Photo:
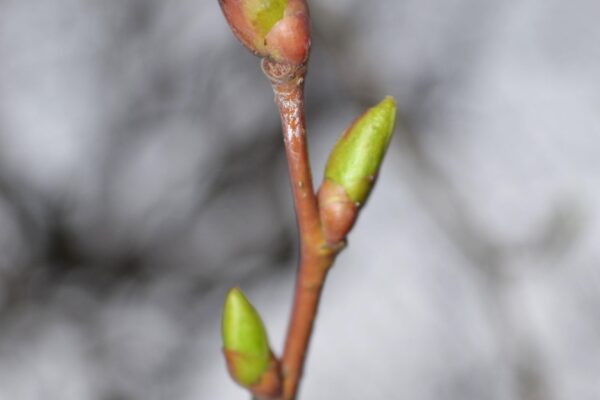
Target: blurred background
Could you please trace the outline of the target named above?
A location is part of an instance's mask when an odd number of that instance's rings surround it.
[[[378,185],[327,284],[302,388],[302,399],[515,400],[600,400],[600,3],[595,0],[431,0],[310,0],[313,22],[313,49],[307,91],[309,133],[315,179],[319,183],[329,148],[354,117],[389,93],[397,98],[401,115]],[[1,0],[0,5],[0,400],[173,400],[244,399],[248,396],[228,379],[220,351],[220,310],[227,287],[241,285],[265,318],[274,348],[281,350],[288,317],[297,252],[296,231],[278,120],[270,88],[256,60],[232,37],[215,0]]]

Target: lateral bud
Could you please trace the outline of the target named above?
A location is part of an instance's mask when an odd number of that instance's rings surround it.
[[[265,327],[258,313],[239,288],[233,288],[228,292],[225,302],[222,325],[223,351],[231,377],[240,385],[250,390],[255,395],[266,399],[275,397],[281,392],[281,381],[279,363],[270,348]]]
[[[394,99],[388,96],[384,100],[361,115],[345,132],[336,143],[326,166],[325,177],[340,185],[352,200],[360,206],[365,203],[374,184],[395,127],[396,107]]]
[[[396,108],[395,101],[390,97],[386,97],[383,101],[368,110],[353,123],[338,140],[331,153],[325,171],[325,179],[318,193],[320,217],[327,242],[331,244],[336,244],[342,242],[352,228],[357,218],[360,207],[366,202],[372,189],[395,127]]]

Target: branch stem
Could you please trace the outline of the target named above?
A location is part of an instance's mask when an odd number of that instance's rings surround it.
[[[322,290],[328,270],[333,263],[339,249],[327,245],[321,226],[317,198],[313,187],[307,142],[304,109],[304,87],[305,67],[290,69],[288,65],[277,64],[267,60],[263,60],[263,70],[272,83],[276,103],[279,109],[282,125],[286,153],[300,240],[300,256],[293,305],[282,360],[283,389],[282,400],[292,400],[296,397],[317,312]]]

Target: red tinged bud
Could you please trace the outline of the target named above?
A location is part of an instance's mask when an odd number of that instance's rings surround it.
[[[331,180],[325,179],[318,193],[319,209],[320,216],[326,241],[330,244],[337,244],[343,241],[352,228],[356,220],[358,213],[358,206],[348,195],[343,187]]]
[[[305,0],[219,0],[223,12],[236,37],[250,50],[255,54],[261,57],[267,57],[276,62],[299,65],[304,64],[308,59],[310,47],[310,33],[308,8]]]
[[[288,16],[276,24],[266,37],[266,43],[270,53],[270,57],[276,61],[293,64],[304,64],[308,58],[310,46],[310,34],[308,30],[308,18],[304,16]]]
[[[270,359],[270,363],[267,369],[263,371],[259,379],[255,383],[249,384],[243,384],[253,395],[265,400],[274,400],[279,398],[282,390],[282,380],[280,372],[280,366],[279,362],[275,356],[271,354]],[[230,375],[236,380],[239,373],[237,365],[254,362],[246,355],[225,349],[223,351]]]

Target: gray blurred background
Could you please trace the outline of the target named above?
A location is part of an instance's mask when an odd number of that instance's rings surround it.
[[[514,400],[599,400],[600,391],[600,3],[596,0],[379,0],[311,0],[313,22],[313,51],[307,90],[309,132],[315,178],[318,184],[329,149],[354,116],[389,93],[397,99],[402,114],[378,186],[329,278],[302,388],[303,399]],[[265,317],[275,349],[281,350],[291,300],[297,243],[279,125],[269,85],[261,75],[258,61],[235,41],[223,19],[216,0],[0,0],[0,400],[164,400],[244,399],[248,396],[228,379],[220,352],[220,306],[227,287],[240,284]]]

